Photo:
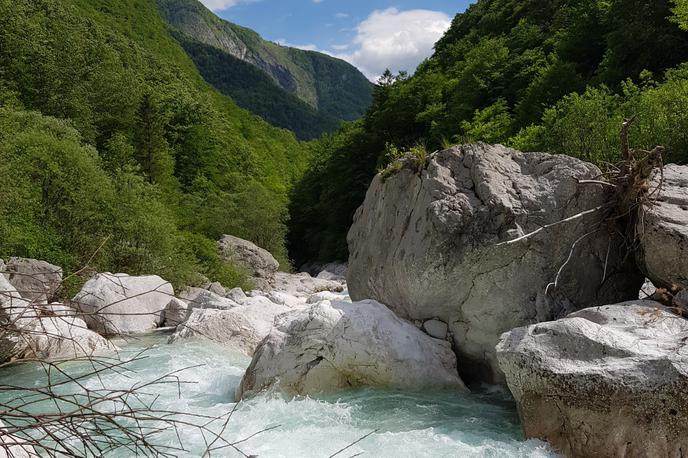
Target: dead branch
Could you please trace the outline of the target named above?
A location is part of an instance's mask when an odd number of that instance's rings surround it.
[[[80,341],[76,331],[88,329],[82,319],[88,314],[65,306],[57,311],[44,304],[22,298],[15,290],[0,291],[0,345],[10,341],[19,348],[15,356],[22,360],[0,361],[0,370],[15,364],[30,364],[42,369],[34,384],[25,385],[4,381],[0,385],[0,456],[93,457],[119,451],[131,456],[175,457],[188,451],[184,439],[190,428],[199,431],[209,444],[205,456],[228,447],[244,457],[250,456],[238,446],[250,438],[276,427],[267,428],[239,441],[229,441],[224,436],[229,429],[232,416],[239,404],[229,413],[215,416],[159,408],[160,397],[155,388],[173,385],[180,396],[183,387],[193,382],[184,380],[184,374],[198,366],[193,366],[161,375],[153,380],[143,381],[132,366],[148,358],[147,349],[126,357],[119,353],[96,355]],[[69,350],[73,355],[59,362],[43,358],[37,342],[41,339],[49,339],[48,345],[58,344]],[[114,388],[105,380],[104,375],[118,375],[132,381],[127,388]],[[177,438],[174,444],[160,434],[171,432]],[[92,314],[108,315],[109,304]],[[39,280],[42,273],[28,274],[34,280]],[[84,271],[86,266],[65,279]]]
[[[576,220],[588,215],[598,212],[611,207],[611,204],[604,204],[599,206],[576,214],[553,223],[547,224],[531,232],[517,238],[497,244],[496,246],[501,246],[514,244],[532,237],[543,231],[551,228],[555,226]]]

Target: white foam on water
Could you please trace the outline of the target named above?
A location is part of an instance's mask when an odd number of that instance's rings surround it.
[[[98,379],[93,377],[87,381],[89,387],[128,388],[137,383],[153,380],[163,375],[175,372],[183,383],[159,385],[147,390],[161,395],[155,405],[158,409],[210,416],[222,416],[237,407],[222,437],[229,442],[241,440],[267,428],[271,428],[240,444],[241,450],[248,454],[268,458],[326,458],[372,431],[377,431],[338,456],[347,457],[361,453],[365,456],[384,458],[427,457],[552,457],[557,456],[544,442],[532,440],[523,440],[513,402],[503,390],[487,388],[476,394],[466,394],[446,391],[413,393],[367,389],[355,390],[316,398],[306,397],[288,399],[275,393],[266,393],[235,406],[234,393],[250,360],[242,354],[206,341],[195,341],[167,344],[164,337],[156,336],[132,341],[124,347],[122,356],[131,358],[145,348],[149,348],[140,359],[131,364],[132,373],[124,374],[109,373]],[[0,383],[24,386],[38,386],[45,382],[42,370],[35,365],[24,365],[3,369],[0,373]],[[206,441],[198,429],[189,427],[180,430],[186,451],[177,456],[198,457],[205,451]],[[155,443],[178,447],[175,431],[169,430],[155,438]],[[212,457],[237,457],[242,455],[228,448],[213,451]],[[73,371],[86,370],[82,364],[66,363],[65,367]],[[117,458],[131,456],[123,451],[110,455]],[[219,432],[223,425],[221,420],[212,426]]]

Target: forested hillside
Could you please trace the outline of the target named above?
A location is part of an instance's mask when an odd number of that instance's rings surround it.
[[[241,106],[259,115],[274,125],[292,130],[302,139],[311,139],[336,130],[342,120],[349,121],[359,119],[370,105],[373,86],[360,71],[348,63],[321,53],[282,46],[262,39],[256,32],[221,19],[206,8],[197,0],[157,0],[158,7],[179,41],[196,64],[204,78],[226,95],[230,96]]]
[[[285,260],[284,240],[288,189],[301,175],[308,159],[306,150],[289,131],[275,128],[242,109],[205,83],[189,58],[170,33],[151,0],[0,0],[0,183],[0,257],[23,256],[44,259],[74,271],[94,256],[91,266],[101,271],[124,271],[131,274],[157,273],[176,283],[191,283],[197,271],[230,284],[240,281],[240,274],[218,260],[214,240],[225,232],[255,241]]]
[[[346,231],[373,175],[400,154],[411,149],[418,157],[452,143],[476,141],[500,142],[528,151],[540,150],[573,155],[602,164],[618,160],[620,127],[624,117],[633,118],[631,144],[648,149],[660,143],[666,147],[666,161],[683,162],[688,161],[688,67],[681,65],[688,60],[688,34],[679,27],[688,9],[684,0],[677,5],[668,0],[630,0],[565,2],[560,0],[480,0],[463,13],[456,16],[449,31],[437,45],[435,54],[422,65],[414,76],[385,74],[375,92],[373,106],[363,119],[320,141],[315,162],[292,197],[290,247],[297,260],[347,258]]]

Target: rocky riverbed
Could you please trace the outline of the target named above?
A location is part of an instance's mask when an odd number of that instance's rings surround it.
[[[688,169],[674,166],[652,172],[631,214],[618,215],[619,194],[598,181],[598,168],[570,157],[523,153],[499,146],[477,144],[434,153],[423,165],[410,157],[375,178],[349,232],[350,263],[309,268],[313,274],[281,272],[273,255],[249,242],[227,235],[218,242],[219,253],[250,271],[256,290],[244,291],[213,283],[176,292],[162,277],[97,273],[70,302],[50,303],[63,276],[60,267],[18,257],[0,267],[0,305],[7,328],[0,341],[2,359],[55,359],[106,354],[127,355],[151,344],[148,363],[134,360],[137,380],[200,364],[188,373],[193,383],[173,392],[162,390],[162,401],[190,413],[204,411],[221,415],[238,408],[235,428],[226,429],[232,440],[275,426],[245,444],[261,456],[327,456],[326,451],[373,432],[350,451],[368,451],[374,456],[548,456],[556,452],[575,457],[681,457],[688,448],[688,299],[684,249],[688,244]],[[34,364],[6,369],[0,376],[41,379]],[[113,372],[110,386],[123,381]],[[158,337],[140,337],[158,331]]]

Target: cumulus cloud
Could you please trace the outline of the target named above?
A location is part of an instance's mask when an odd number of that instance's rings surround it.
[[[431,55],[434,44],[439,40],[448,29],[451,23],[451,18],[442,12],[418,9],[414,10],[400,11],[396,7],[383,10],[376,10],[366,19],[357,26],[356,35],[349,47],[353,51],[334,55],[350,62],[357,67],[372,80],[376,80],[388,67],[395,73],[401,70],[413,72],[422,61]]]

